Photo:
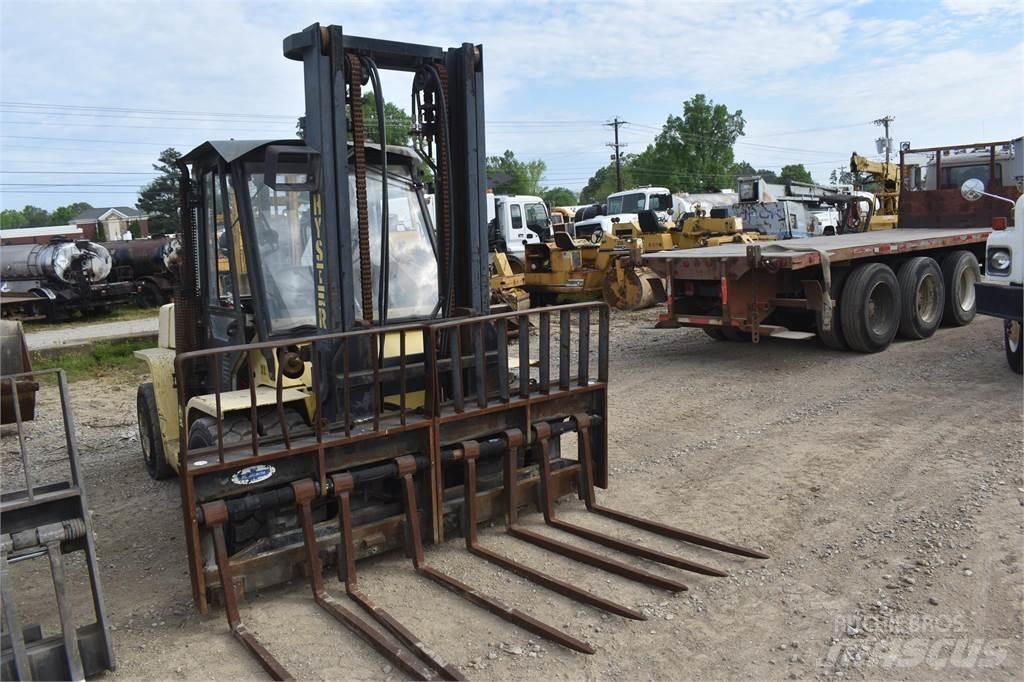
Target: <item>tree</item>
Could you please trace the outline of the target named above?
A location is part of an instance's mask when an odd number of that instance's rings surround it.
[[[580,202],[588,204],[601,203],[605,202],[608,195],[616,191],[617,187],[616,173],[614,163],[609,164],[597,170],[580,193]],[[625,155],[622,162],[622,168],[623,186],[628,188],[636,186],[631,170],[631,166],[636,155]]]
[[[54,209],[50,214],[50,223],[56,225],[68,224],[73,219],[85,210],[93,208],[88,202],[76,202],[71,204]]]
[[[575,193],[564,187],[555,187],[553,188],[547,188],[542,191],[541,196],[546,204],[550,206],[569,206],[577,204],[577,197]]]
[[[411,143],[410,132],[413,126],[412,118],[405,110],[390,102],[385,101],[384,108],[385,130],[388,144],[407,146]],[[379,143],[379,127],[377,121],[376,99],[374,94],[370,92],[362,96],[363,122],[367,142]],[[297,119],[296,126],[296,136],[305,140],[306,117],[302,116]]]
[[[5,209],[0,212],[0,229],[16,228],[28,226],[24,216],[21,211],[14,209]]]
[[[21,212],[25,221],[25,226],[33,227],[38,226],[46,226],[50,224],[50,217],[47,210],[31,205],[26,205]]]
[[[740,109],[730,113],[725,105],[715,103],[702,94],[697,94],[683,104],[683,116],[670,115],[654,142],[632,160],[629,167],[635,183],[668,187],[672,191],[700,191],[720,189],[730,181],[729,173],[734,161],[733,145],[738,137],[742,135],[745,122]]]
[[[543,160],[523,161],[518,161],[512,151],[506,150],[502,156],[488,157],[486,161],[486,170],[489,183],[496,194],[506,194],[537,195],[541,193],[540,179],[546,169],[546,164]]]
[[[809,171],[801,164],[792,164],[783,166],[779,175],[781,183],[787,183],[793,181],[807,183],[813,183],[813,179]]]
[[[167,148],[160,153],[157,164],[153,164],[153,168],[162,174],[141,189],[137,207],[149,215],[150,234],[164,234],[176,232],[179,226],[178,209],[178,184],[179,172],[176,167],[176,162],[183,156],[173,148]]]

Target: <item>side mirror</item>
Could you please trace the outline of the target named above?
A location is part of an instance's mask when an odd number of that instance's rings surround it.
[[[985,195],[984,189],[985,189],[984,183],[978,178],[970,178],[963,183],[961,187],[961,194],[964,199],[971,202],[979,200],[983,196]]]

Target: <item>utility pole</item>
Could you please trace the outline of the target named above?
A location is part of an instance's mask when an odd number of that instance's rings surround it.
[[[614,148],[615,152],[612,158],[615,162],[617,187],[617,191],[623,191],[623,186],[621,168],[621,155],[620,148],[628,145],[619,141],[619,127],[627,123],[626,121],[622,121],[616,116],[613,122],[604,125],[614,127],[614,143],[607,143],[606,146]]]
[[[890,161],[892,146],[892,141],[890,135],[890,125],[894,120],[894,116],[888,115],[876,120],[872,122],[876,125],[884,126],[884,139],[885,161],[885,171],[887,178],[889,173],[888,169]]]

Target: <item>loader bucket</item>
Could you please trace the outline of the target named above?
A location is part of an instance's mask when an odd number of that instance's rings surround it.
[[[59,398],[56,409],[62,419],[68,465],[59,478],[54,479],[53,452],[37,453],[29,442],[28,426],[22,416],[19,401],[15,399],[11,405],[16,433],[13,438],[5,437],[2,455],[6,471],[18,471],[22,475],[6,478],[0,502],[0,588],[3,605],[2,656],[0,660],[0,680],[63,679],[79,680],[114,668],[115,663],[98,569],[89,509],[83,484],[73,420],[70,409],[66,378],[62,370],[48,370],[31,374],[4,375],[0,380],[5,385],[48,383],[47,392],[52,384]],[[45,558],[55,599],[60,633],[46,634],[40,625],[23,624],[23,609],[38,609],[38,597],[28,598],[28,586],[22,581],[12,579],[11,565]],[[75,582],[69,579],[65,555],[81,552],[87,570],[93,619],[84,623],[78,609],[72,609]],[[42,462],[32,461],[38,453]]]
[[[626,560],[560,540],[517,523],[522,508],[536,506],[549,525],[623,553],[705,575],[725,575],[724,571],[560,520],[554,513],[553,500],[576,492],[589,511],[648,531],[735,554],[763,558],[762,553],[599,506],[594,489],[608,487],[607,412],[609,308],[597,302],[545,308],[535,313],[537,328],[528,326],[529,310],[419,324],[377,328],[183,353],[176,357],[177,377],[208,372],[216,391],[201,402],[217,416],[213,443],[182,436],[179,474],[195,603],[204,611],[213,603],[224,603],[232,632],[275,679],[288,678],[271,642],[262,642],[240,622],[238,598],[292,577],[306,577],[317,605],[412,678],[461,679],[461,673],[374,602],[356,583],[356,562],[361,557],[403,547],[416,574],[476,606],[553,643],[581,653],[595,653],[592,645],[474,585],[472,578],[455,578],[430,565],[430,546],[460,534],[472,555],[585,605],[635,621],[645,617],[631,607],[489,549],[478,537],[475,526],[489,519],[504,519],[509,534],[592,567],[673,592],[687,589],[678,578],[654,574]],[[308,390],[286,389],[279,374],[274,385],[261,385],[257,371],[242,363],[242,390],[221,389],[218,368],[224,358],[281,358],[298,346],[304,349],[310,383]],[[197,422],[209,434],[209,413],[184,411],[183,435]],[[561,451],[561,437],[573,432],[579,447],[575,457]],[[227,408],[248,392],[250,407],[232,413]],[[525,331],[512,340],[507,333],[513,324]],[[331,568],[338,571],[338,580],[327,580]]]

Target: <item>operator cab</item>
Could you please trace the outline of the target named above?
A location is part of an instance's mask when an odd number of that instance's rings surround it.
[[[181,159],[191,167],[192,197],[197,229],[197,274],[205,320],[209,320],[204,346],[229,345],[277,337],[302,336],[315,332],[321,325],[317,316],[318,284],[314,269],[326,273],[323,235],[316,239],[323,217],[318,193],[321,173],[320,154],[299,140],[267,141],[207,141]],[[434,230],[427,211],[418,174],[419,157],[407,148],[388,146],[388,268],[381,268],[381,240],[384,204],[380,146],[367,144],[367,209],[374,319],[378,319],[381,271],[388,271],[387,316],[389,320],[429,318],[438,308],[438,267]],[[356,317],[362,316],[355,180],[348,181],[351,234],[341,253],[351,259],[351,266],[342,268],[341,292],[351,300]]]

